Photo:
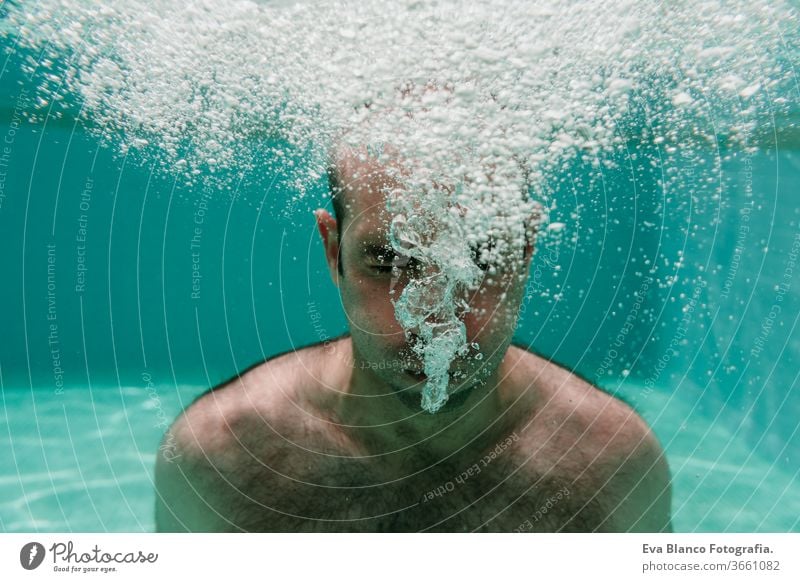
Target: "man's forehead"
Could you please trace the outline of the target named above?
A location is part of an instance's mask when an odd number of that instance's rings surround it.
[[[385,218],[388,214],[384,208],[382,211],[370,212],[363,212],[359,214],[352,215],[346,222],[344,236],[355,243],[359,249],[364,248],[384,248],[389,246],[389,221]]]
[[[338,185],[343,190],[339,195],[347,217],[347,228],[358,232],[349,233],[351,236],[357,234],[365,236],[370,232],[378,230],[386,230],[389,219],[389,213],[387,209],[387,195],[399,187],[399,183],[393,176],[394,169],[385,165],[366,153],[366,149],[349,149],[338,151],[334,163]]]

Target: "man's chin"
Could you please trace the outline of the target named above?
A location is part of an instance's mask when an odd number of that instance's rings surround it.
[[[449,375],[448,387],[453,390],[460,387],[463,384],[469,384],[469,385],[478,383],[474,375],[471,377],[463,371],[451,371],[447,374]],[[419,371],[412,369],[404,369],[401,373],[416,382],[424,385],[428,380],[428,376],[423,371]]]
[[[463,374],[452,373],[448,387],[448,400],[437,413],[451,412],[461,407],[477,387],[481,386],[484,382],[477,380],[474,376],[470,377]],[[415,411],[421,411],[422,394],[429,378],[423,373],[405,369],[404,374],[409,381],[403,386],[393,385],[393,393],[405,406]]]

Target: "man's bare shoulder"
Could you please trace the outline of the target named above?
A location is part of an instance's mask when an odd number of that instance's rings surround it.
[[[535,353],[515,348],[524,354],[519,358],[524,364],[525,375],[536,388],[537,402],[535,413],[542,415],[551,421],[560,421],[559,425],[574,431],[577,438],[591,438],[591,442],[601,442],[615,450],[652,435],[649,426],[630,405],[608,393],[566,368]]]
[[[330,360],[343,351],[342,340],[324,344],[317,344],[288,352],[259,363],[198,397],[174,422],[173,431],[175,438],[190,449],[199,448],[209,455],[219,451],[227,452],[231,439],[241,443],[257,424],[261,436],[277,433],[287,437],[286,431],[297,427],[298,417],[303,417],[315,403],[311,401],[317,388],[330,387],[331,371]]]
[[[319,424],[310,411],[307,396],[321,380],[325,362],[321,344],[283,354],[259,364],[201,395],[175,420],[162,441],[157,458],[155,474],[158,497],[156,512],[158,530],[219,531],[229,529],[221,520],[231,496],[239,489],[245,489],[249,480],[265,474],[265,466],[279,470],[301,436],[308,439],[311,424]],[[214,506],[215,501],[222,506],[218,511]]]
[[[655,531],[668,530],[671,496],[669,469],[662,447],[646,421],[629,405],[561,366],[537,354],[527,352],[523,357],[528,372],[536,384],[539,402],[533,439],[541,443],[543,438],[551,443],[544,458],[555,464],[559,458],[562,463],[555,470],[584,487],[594,489],[610,510],[614,529]]]

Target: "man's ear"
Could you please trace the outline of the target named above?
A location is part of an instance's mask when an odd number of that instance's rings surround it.
[[[529,261],[532,257],[537,232],[544,216],[543,209],[540,203],[534,202],[532,210],[526,221],[525,228],[525,241],[526,245],[524,255],[526,260]]]
[[[529,262],[531,260],[533,253],[535,238],[535,229],[526,228],[525,235],[525,245],[524,256],[525,260]]]
[[[319,209],[314,212],[318,229],[323,245],[330,275],[334,284],[338,287],[339,283],[339,272],[338,268],[339,254],[339,235],[335,218],[326,209]]]

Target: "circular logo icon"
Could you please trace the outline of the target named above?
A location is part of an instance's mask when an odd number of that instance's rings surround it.
[[[27,570],[32,570],[41,565],[45,557],[45,549],[43,545],[37,542],[30,542],[23,546],[20,552],[20,562],[23,568]]]

